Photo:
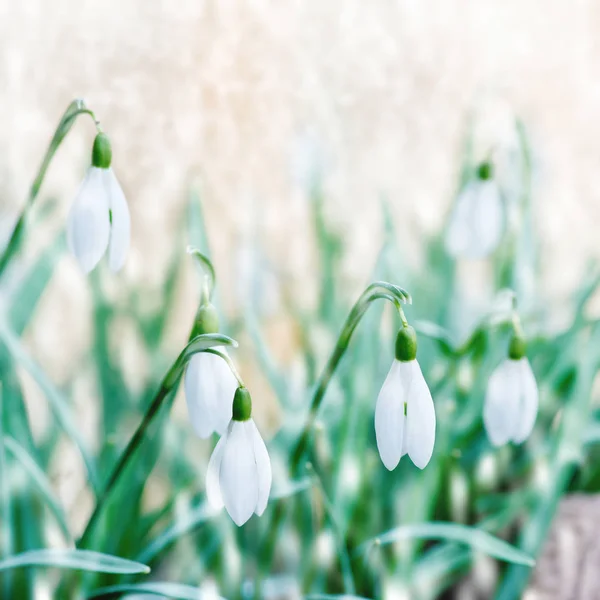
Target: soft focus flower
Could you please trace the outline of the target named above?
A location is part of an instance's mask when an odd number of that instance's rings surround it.
[[[234,522],[240,527],[255,513],[261,517],[266,507],[271,487],[272,475],[270,459],[264,442],[251,416],[251,398],[246,388],[240,386],[235,393],[232,418],[225,433],[216,445],[208,465],[206,480],[207,501],[215,508],[225,507]]]
[[[526,440],[534,427],[538,409],[538,390],[535,378],[527,358],[524,356],[518,359],[510,358],[506,359],[492,374],[489,381],[486,394],[483,418],[486,431],[490,441],[495,446],[500,446],[510,441],[519,444]]]
[[[492,174],[492,166],[488,163],[482,163],[479,167],[475,179],[468,183],[459,195],[451,213],[445,239],[446,252],[455,257],[476,259],[486,257],[495,250],[501,239],[504,228],[504,213],[502,199],[498,185]]]
[[[375,413],[375,428],[378,450],[384,464],[388,470],[394,470],[403,455],[408,454],[415,465],[422,469],[427,465],[432,455],[435,439],[436,419],[432,397],[416,358],[416,335],[413,327],[404,327],[399,331],[396,343],[396,357],[378,396]]]
[[[109,267],[115,272],[121,269],[126,259],[130,241],[130,218],[128,206],[122,190],[110,165],[111,161],[110,143],[104,134],[100,133],[96,136],[92,156],[92,163],[79,189],[68,217],[67,232],[67,240],[70,249],[86,273],[92,271],[108,249]]]
[[[186,369],[184,381],[185,393],[189,416],[195,431],[202,438],[208,438],[214,431],[220,435],[224,434],[231,419],[233,399],[238,383],[226,362],[220,357],[213,354],[201,352],[194,355],[191,359]],[[214,349],[226,354],[225,348],[219,347]]]

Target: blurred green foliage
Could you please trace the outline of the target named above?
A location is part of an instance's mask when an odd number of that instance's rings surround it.
[[[61,235],[30,264],[21,260],[14,269],[3,259],[3,279],[17,282],[4,288],[4,310],[0,317],[0,513],[0,580],[1,598],[35,598],[36,581],[55,587],[55,597],[119,598],[138,592],[176,598],[195,598],[199,584],[213,582],[223,598],[294,597],[394,598],[391,590],[402,590],[412,599],[437,599],[466,577],[481,553],[498,559],[492,595],[505,600],[520,598],[532,573],[529,557],[538,557],[561,497],[571,491],[597,492],[600,486],[598,413],[591,409],[592,386],[600,361],[600,327],[584,315],[600,281],[597,269],[573,296],[570,323],[560,331],[550,330],[547,308],[536,281],[535,233],[531,216],[531,159],[524,128],[518,123],[524,169],[519,227],[511,230],[492,260],[497,289],[513,288],[528,311],[522,318],[529,338],[528,354],[540,388],[540,410],[534,433],[524,445],[493,450],[486,438],[481,417],[486,383],[493,368],[506,356],[509,331],[504,327],[476,327],[462,344],[457,343],[453,307],[462,301],[455,262],[445,254],[441,235],[424,240],[424,268],[415,269],[406,258],[387,203],[382,204],[384,238],[370,281],[386,280],[409,289],[415,303],[405,313],[419,333],[418,357],[435,400],[438,428],[433,459],[423,472],[404,459],[393,473],[386,470],[378,459],[372,422],[375,400],[392,359],[397,324],[382,303],[371,306],[357,329],[324,400],[306,463],[290,474],[290,457],[308,413],[311,395],[321,370],[322,339],[335,341],[352,303],[340,278],[345,239],[324,217],[325,197],[315,185],[311,197],[320,262],[320,291],[315,307],[299,306],[286,294],[286,307],[301,332],[302,390],[261,334],[265,318],[253,300],[239,306],[241,319],[221,322],[226,335],[248,332],[258,362],[276,394],[285,415],[279,432],[268,445],[275,468],[274,490],[265,515],[238,529],[224,513],[216,514],[205,505],[203,480],[207,465],[188,450],[192,429],[169,418],[170,402],[164,402],[123,475],[113,485],[85,548],[103,554],[89,565],[85,551],[73,550],[78,542],[47,473],[65,441],[80,452],[92,498],[103,497],[110,474],[156,396],[162,378],[175,358],[164,356],[163,343],[173,312],[185,254],[183,246],[174,248],[161,297],[153,311],[141,310],[145,289],[128,290],[118,304],[106,299],[101,269],[90,277],[93,299],[93,338],[89,359],[100,398],[97,449],[82,436],[73,407],[73,389],[68,385],[59,388],[31,357],[23,340],[65,245]],[[142,388],[130,389],[122,367],[111,352],[110,332],[123,318],[136,320],[151,368]],[[52,423],[38,439],[33,436],[25,404],[21,370],[33,378],[51,408]],[[211,255],[199,198],[192,192],[177,236]],[[166,499],[155,511],[145,511],[143,501],[150,475],[162,481]],[[73,554],[49,551],[40,558],[53,527]],[[468,142],[460,177],[460,188],[473,164]],[[127,567],[139,563],[152,567],[151,575]],[[19,221],[19,244],[26,244],[24,219]],[[49,576],[48,566],[59,569],[60,578]],[[524,271],[533,286],[521,287]]]

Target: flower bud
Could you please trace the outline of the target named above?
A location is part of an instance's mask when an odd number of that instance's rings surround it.
[[[480,180],[488,180],[492,179],[493,175],[493,166],[491,162],[485,161],[480,163],[477,169],[477,175]]]
[[[404,326],[398,332],[395,344],[395,358],[402,362],[408,362],[413,360],[416,358],[417,350],[417,340],[416,333],[413,327],[409,326]]]
[[[111,166],[112,153],[111,144],[107,135],[101,132],[97,134],[94,140],[92,152],[92,167],[107,169]]]
[[[200,306],[196,314],[192,335],[194,337],[201,334],[218,333],[219,329],[219,324],[218,315],[215,307],[210,303],[205,303]]]
[[[525,356],[526,347],[526,343],[524,338],[521,335],[514,333],[510,341],[508,355],[510,359],[515,360],[519,360]]]
[[[232,414],[232,420],[237,421],[246,421],[251,418],[252,408],[252,403],[249,391],[244,387],[238,387],[234,396]]]

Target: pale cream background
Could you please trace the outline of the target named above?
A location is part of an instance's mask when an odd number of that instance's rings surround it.
[[[300,133],[319,140],[325,166],[329,218],[346,239],[344,274],[354,295],[369,276],[379,245],[381,195],[390,200],[407,263],[420,265],[422,235],[440,229],[455,189],[466,120],[471,110],[478,116],[477,150],[515,142],[510,125],[515,114],[524,120],[531,136],[535,165],[535,225],[541,237],[542,273],[548,296],[561,298],[581,280],[587,257],[600,257],[597,228],[599,218],[600,62],[600,4],[587,0],[424,1],[412,0],[192,0],[178,1],[0,0],[0,213],[4,230],[22,205],[44,151],[63,110],[74,97],[84,97],[114,141],[114,166],[130,202],[133,224],[132,248],[128,263],[114,287],[145,285],[159,290],[167,263],[174,251],[183,253],[188,240],[173,238],[191,183],[200,183],[222,295],[229,309],[247,244],[256,237],[303,301],[310,301],[315,288],[313,240],[309,206],[290,168]],[[57,384],[67,382],[81,366],[90,334],[88,286],[71,257],[64,256],[26,342]],[[58,197],[63,220],[88,162],[94,126],[82,117],[52,163],[40,200]],[[197,297],[197,281],[191,267],[181,294],[179,318],[172,324],[169,351],[174,353],[188,330]],[[135,331],[126,329],[115,345],[127,370],[147,372]],[[266,335],[278,339],[284,361],[294,334],[275,318]],[[75,396],[86,399],[83,426],[92,428],[89,382],[83,376]],[[31,232],[28,253],[42,233]]]

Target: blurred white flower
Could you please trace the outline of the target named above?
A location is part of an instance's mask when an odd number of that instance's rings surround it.
[[[504,212],[502,200],[498,184],[489,172],[485,170],[487,163],[484,163],[479,169],[475,179],[469,182],[458,196],[450,216],[445,238],[445,244],[447,252],[454,257],[475,259],[486,257],[494,251],[500,242],[504,229]]]
[[[130,241],[130,216],[128,206],[122,190],[110,165],[111,161],[110,143],[104,134],[100,133],[96,136],[92,156],[92,163],[79,189],[68,217],[67,232],[67,240],[70,249],[86,273],[92,271],[108,249],[109,267],[115,272],[121,269],[126,259]]]
[[[208,353],[201,352],[194,355],[190,360],[185,373],[184,381],[185,393],[189,416],[193,427],[199,437],[206,439],[214,432],[223,435],[226,431],[232,416],[232,406],[235,393],[238,383],[229,366],[221,357]],[[221,353],[228,354],[224,347],[216,347]]]
[[[432,397],[417,360],[403,361],[395,359],[378,396],[375,413],[375,428],[378,451],[387,470],[394,470],[403,455],[408,454],[414,464],[422,469],[427,465],[432,455],[435,440],[436,418]]]
[[[218,442],[209,461],[206,478],[206,490],[208,503],[216,508],[225,508],[235,523],[240,527],[255,513],[261,517],[267,505],[272,481],[271,462],[264,442],[251,416],[251,398],[246,388],[239,387],[235,394],[232,418],[225,433]]]
[[[538,410],[538,391],[537,384],[528,359],[524,357],[517,359],[507,358],[492,374],[489,381],[486,394],[483,418],[486,431],[492,445],[500,446],[510,441],[519,444],[525,441],[530,434],[534,426]]]

